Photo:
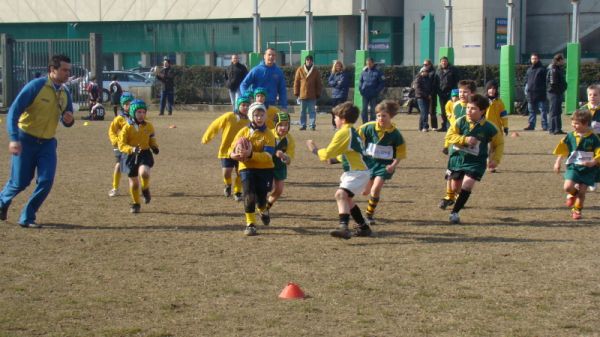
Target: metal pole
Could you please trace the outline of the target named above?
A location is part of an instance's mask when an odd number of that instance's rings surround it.
[[[289,65],[291,66],[293,65],[292,56],[292,42],[291,40],[287,43],[289,43]]]
[[[451,21],[452,23],[452,0],[445,0],[446,3],[445,8],[445,39],[446,47],[451,47],[452,45],[452,39],[451,35],[452,26]]]
[[[571,0],[572,6],[573,6],[572,23],[571,42],[574,43],[578,43],[579,41],[579,0]]]
[[[312,50],[313,48],[313,18],[311,8],[311,0],[307,0],[307,11],[305,12],[306,16],[306,50]]]
[[[513,22],[513,11],[514,5],[513,0],[507,0],[508,15],[507,20],[507,45],[514,45],[514,41]]]
[[[367,50],[368,48],[368,25],[367,4],[367,0],[362,0],[361,8],[360,13],[361,11],[361,35],[360,44],[361,50]]]
[[[413,54],[412,63],[413,67],[412,68],[412,76],[413,80],[415,76],[416,56],[416,24],[417,23],[413,22],[412,31],[412,56]]]
[[[253,23],[253,51],[254,53],[258,53],[260,52],[259,41],[258,43],[259,37],[260,15],[258,11],[258,0],[254,1]]]

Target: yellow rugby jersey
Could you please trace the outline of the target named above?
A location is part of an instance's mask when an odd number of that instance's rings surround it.
[[[447,117],[448,121],[450,121],[452,117],[453,109],[455,102],[451,100],[448,100],[444,108],[445,113]]]
[[[496,98],[490,102],[490,105],[486,111],[486,119],[492,123],[498,128],[501,133],[503,132],[504,128],[508,128],[508,114],[506,110],[503,102],[500,98]]]
[[[119,134],[118,143],[119,150],[124,153],[131,154],[133,153],[135,147],[139,147],[143,150],[149,149],[152,147],[158,147],[155,135],[154,126],[150,123],[145,121],[140,124],[135,123],[134,121],[128,120]]]
[[[357,131],[353,128],[352,124],[343,124],[340,128],[334,135],[329,145],[325,148],[318,150],[318,156],[321,161],[336,158],[340,155],[344,171],[367,170],[368,168],[363,158],[364,149],[361,138]]]
[[[462,102],[459,100],[455,102],[452,102],[452,106],[451,107],[450,112],[447,116],[450,127],[451,127],[455,124],[457,119],[461,117],[466,116],[467,104]],[[445,137],[444,142],[444,148],[448,148],[449,144],[448,140],[448,132]],[[450,128],[448,131],[449,132]]]
[[[118,140],[119,134],[124,125],[127,124],[127,119],[128,118],[123,115],[120,114],[114,118],[109,127],[108,132],[109,139],[113,147],[118,147]]]
[[[221,141],[217,158],[229,158],[229,149],[235,136],[241,129],[249,124],[248,118],[239,114],[232,112],[227,112],[216,119],[209,125],[201,140],[202,144],[206,144],[209,142],[222,130]]]
[[[277,114],[280,110],[275,106],[270,106],[267,108],[266,115],[266,119],[265,123],[268,129],[275,129],[276,120],[276,116]]]
[[[272,158],[275,147],[275,138],[272,133],[265,126],[262,130],[258,129],[254,129],[250,126],[245,126],[235,136],[229,149],[229,153],[233,152],[238,139],[242,137],[248,138],[252,144],[252,157],[245,162],[239,161],[239,170],[250,169],[272,169],[274,165]]]

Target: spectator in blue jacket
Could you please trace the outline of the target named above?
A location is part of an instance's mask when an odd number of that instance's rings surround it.
[[[536,110],[540,109],[541,115],[541,124],[544,131],[548,130],[547,114],[548,112],[548,105],[546,93],[546,68],[544,67],[539,59],[539,54],[533,53],[530,58],[531,64],[526,73],[526,91],[529,115],[528,126],[523,130],[527,131],[531,131],[535,129],[536,119]]]
[[[332,108],[342,103],[347,101],[348,94],[349,90],[349,77],[346,71],[342,62],[338,60],[335,60],[332,68],[331,73],[328,79],[328,84],[332,89],[332,100],[331,102]],[[336,128],[335,117],[332,111],[332,124],[334,129]]]
[[[366,66],[361,74],[359,85],[359,89],[360,93],[363,98],[363,102],[361,116],[363,123],[375,120],[375,108],[378,102],[378,96],[384,88],[384,76],[375,66],[373,58],[369,57],[366,62]]]
[[[263,60],[259,65],[251,69],[242,82],[240,88],[242,95],[252,96],[255,89],[260,87],[266,89],[267,93],[266,98],[266,102],[267,107],[276,105],[278,97],[279,107],[283,111],[287,110],[287,98],[286,83],[283,72],[281,70],[275,63],[276,52],[273,48],[269,48],[264,52]]]

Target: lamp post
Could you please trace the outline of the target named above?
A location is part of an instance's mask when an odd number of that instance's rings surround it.
[[[360,85],[360,79],[363,67],[365,65],[368,55],[368,38],[369,32],[368,25],[367,0],[361,0],[361,7],[360,11],[361,15],[360,34],[360,44],[359,49],[355,51],[355,81],[354,83],[355,87],[353,99],[354,104],[362,109],[363,103],[363,98],[358,89]]]
[[[453,8],[452,4],[452,0],[443,0],[445,11],[445,46],[439,48],[439,58],[446,57],[450,63],[454,63],[454,52],[452,44],[453,44],[452,33],[452,12]]]
[[[253,19],[253,51],[249,55],[249,67],[253,67],[259,64],[260,60],[260,15],[258,11],[258,0],[254,0],[254,6],[252,15]]]
[[[306,19],[306,35],[305,50],[301,50],[300,57],[300,65],[304,64],[304,61],[307,56],[310,55],[314,56],[313,47],[313,14],[311,10],[311,0],[307,0],[307,10],[305,11]],[[292,45],[290,40],[290,66],[292,63],[291,61],[292,51],[291,47]]]

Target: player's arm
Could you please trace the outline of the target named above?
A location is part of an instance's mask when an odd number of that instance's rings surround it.
[[[157,141],[154,127],[151,124],[149,132],[150,130],[149,144],[150,148],[154,154],[158,154],[159,153],[159,149]]]
[[[321,161],[325,161],[328,159],[335,158],[339,155],[343,154],[346,149],[348,148],[350,140],[350,129],[337,131],[332,140],[326,148],[321,149],[317,150],[317,155]]]
[[[206,144],[212,140],[219,132],[219,131],[223,129],[224,122],[226,118],[225,114],[216,119],[210,124],[202,137],[202,141],[201,139],[202,144]]]
[[[67,98],[67,105],[65,110],[61,111],[61,116],[60,120],[62,124],[66,127],[70,127],[74,125],[75,120],[73,114],[72,96],[71,96],[70,92],[66,89],[63,90],[65,91]]]
[[[505,132],[503,133],[508,134],[509,125],[508,116],[508,112],[507,112],[503,102],[499,99],[499,103],[500,115],[502,124],[500,132]]]
[[[119,134],[118,133],[118,124],[116,120],[116,119],[111,122],[111,123],[109,127],[108,132],[109,139],[113,147],[116,148],[118,147],[118,138]]]
[[[252,151],[249,160],[255,163],[265,163],[272,162],[275,151],[275,140],[273,136],[265,137],[265,143],[263,147],[262,151]]]
[[[446,141],[445,143],[449,145],[452,144],[461,145],[459,146],[464,146],[467,144],[466,140],[466,136],[462,135],[458,126],[458,121],[454,122],[456,123],[451,124],[450,128],[448,130],[446,137]]]
[[[288,147],[286,153],[286,154],[290,159],[294,159],[295,157],[295,141],[293,137],[289,134],[287,135],[288,143]]]
[[[118,146],[120,151],[124,153],[131,154],[134,152],[134,147],[128,144],[129,142],[130,136],[128,130],[129,130],[129,126],[127,124],[126,126],[122,128],[118,138]]]

